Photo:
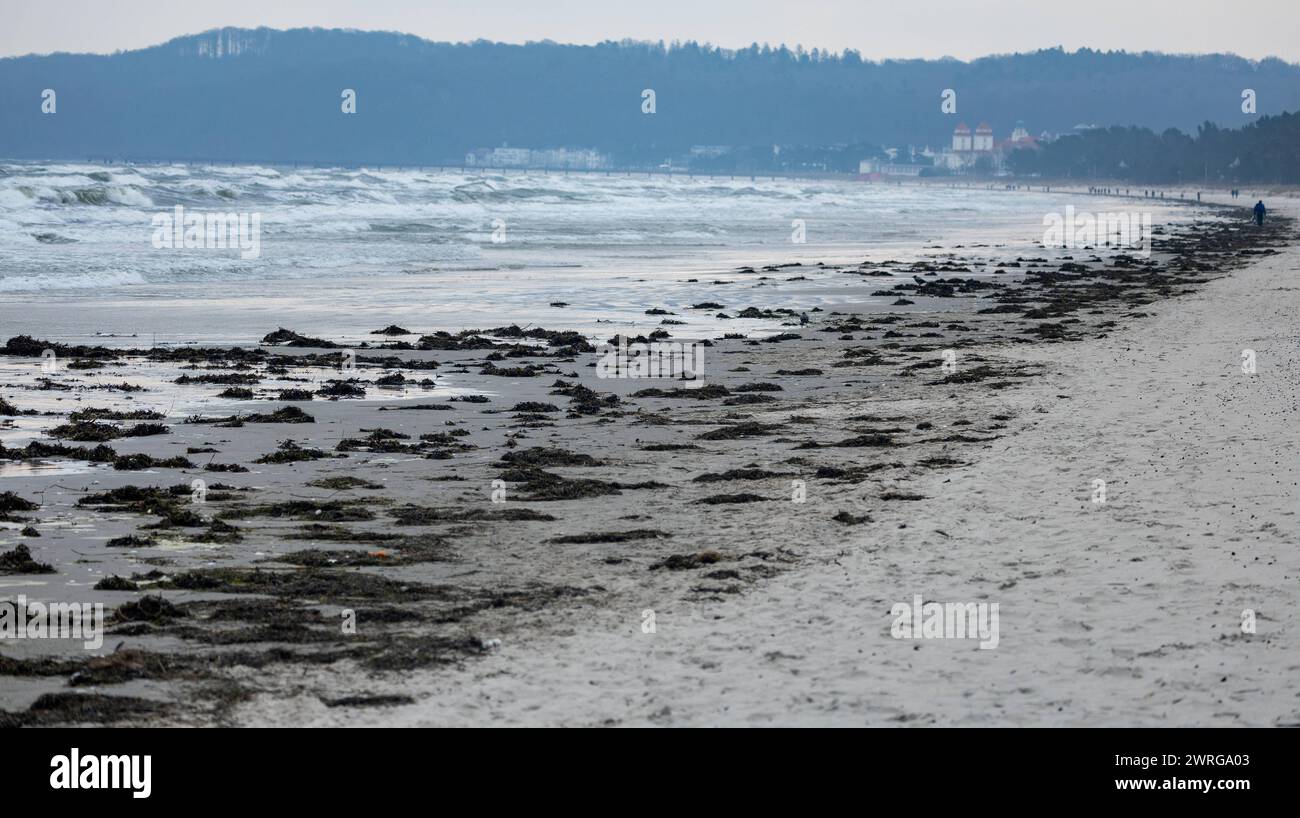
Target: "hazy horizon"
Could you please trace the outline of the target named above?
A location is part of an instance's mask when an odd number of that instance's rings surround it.
[[[432,38],[406,31],[391,29],[361,29],[352,27],[306,26],[275,27],[271,26],[215,26],[210,28],[177,34],[154,43],[109,51],[73,51],[69,50],[0,54],[0,59],[65,55],[109,56],[154,48],[179,39],[197,36],[225,29],[254,30],[265,28],[282,33],[297,30],[322,30],[415,36],[432,43],[461,44],[480,42],[503,45],[522,45],[548,43],[570,46],[583,46],[614,42],[648,43],[652,45],[694,42],[705,47],[715,47],[727,50],[739,50],[750,45],[728,45],[686,38],[671,40],[613,37],[587,42],[561,41],[548,38],[513,41],[484,38],[453,40]],[[946,54],[929,56],[907,55],[872,56],[861,53],[862,60],[870,62],[916,59],[921,60],[940,60],[951,59],[967,63],[989,58],[1013,56],[1060,48],[1069,53],[1090,48],[1089,46],[1066,47],[1060,43],[1045,43],[1038,46],[1021,48],[1014,51],[992,52],[962,57]],[[1093,49],[1094,51],[1139,54],[1144,53],[1183,57],[1200,57],[1217,56],[1236,57],[1256,63],[1276,59],[1289,64],[1300,65],[1300,58],[1290,59],[1276,55],[1255,57],[1228,50],[1209,52],[1181,52],[1156,49]],[[846,49],[823,49],[819,46],[805,43],[754,41],[760,47],[812,50],[817,49],[838,55]]]
[[[6,0],[8,24],[0,30],[0,58],[61,52],[104,54],[141,49],[217,28],[337,28],[405,33],[440,42],[494,41],[510,44],[544,40],[577,45],[624,39],[655,42],[694,41],[733,49],[756,43],[835,51],[856,50],[866,59],[951,57],[966,61],[989,55],[1031,52],[1045,48],[1148,51],[1176,54],[1233,54],[1256,61],[1271,57],[1300,63],[1300,42],[1288,34],[1284,0],[1262,0],[1247,13],[1210,0],[1158,1],[1136,8],[1119,0],[1094,0],[1085,16],[1072,9],[1012,0],[988,0],[979,6],[956,0],[934,0],[924,5],[878,9],[843,0],[790,5],[769,0],[718,0],[710,4],[665,0],[652,7],[610,9],[605,3],[578,0],[559,12],[516,0],[504,0],[488,10],[460,1],[375,0],[360,6],[346,0],[290,1],[272,8],[246,0],[230,0],[212,8],[146,0],[129,3],[85,0],[47,0],[38,6]],[[1170,27],[1169,19],[1200,21],[1200,25]]]

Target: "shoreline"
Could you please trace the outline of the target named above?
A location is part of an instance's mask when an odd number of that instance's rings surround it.
[[[201,527],[163,494],[77,506],[84,494],[51,486],[45,500],[60,522],[126,536],[160,507],[176,520],[147,536],[180,544],[110,551],[94,544],[85,577],[163,573],[106,598],[136,606],[110,629],[106,643],[128,646],[88,661],[0,657],[0,671],[26,679],[0,706],[14,724],[67,721],[68,702],[50,702],[35,714],[24,707],[75,672],[80,690],[118,698],[96,701],[97,714],[129,722],[258,724],[395,723],[834,723],[848,713],[861,722],[963,721],[964,708],[997,712],[995,701],[940,696],[943,707],[900,706],[914,662],[934,676],[1005,682],[1026,659],[1023,620],[1010,619],[999,650],[970,653],[971,644],[899,644],[888,637],[889,605],[918,591],[933,599],[1005,596],[1016,608],[1021,590],[1055,571],[1093,576],[1075,554],[1036,551],[1018,574],[1000,562],[1021,559],[1033,536],[1022,521],[1003,531],[983,506],[1024,513],[1010,498],[980,487],[981,473],[1033,482],[1050,477],[1041,424],[1072,415],[1061,404],[1097,394],[1061,375],[1081,353],[1113,339],[1135,341],[1153,321],[1252,271],[1231,241],[1216,249],[1203,229],[1161,241],[1185,260],[1175,270],[1080,260],[1066,271],[1035,263],[1030,276],[1002,286],[966,287],[958,260],[896,270],[935,278],[911,288],[907,276],[876,279],[904,300],[927,295],[916,310],[821,313],[777,342],[738,339],[715,343],[707,395],[635,394],[660,384],[595,380],[586,370],[590,352],[539,352],[510,344],[400,354],[394,370],[421,360],[482,380],[493,369],[533,370],[483,405],[434,400],[441,408],[387,413],[369,403],[313,401],[293,404],[314,417],[311,424],[176,425],[169,435],[107,444],[157,455],[217,447],[221,463],[244,464],[279,451],[287,435],[323,455],[250,473],[214,473]],[[165,468],[147,474],[99,473],[104,488],[178,482]],[[275,367],[275,359],[219,360],[197,361],[217,375]],[[1072,654],[1037,646],[1044,656],[1024,667],[1050,689],[1054,665]],[[347,640],[330,633],[340,610],[354,610],[366,627]],[[946,311],[953,295],[985,298],[996,312]],[[180,711],[170,703],[179,692],[196,696],[200,711]],[[493,479],[522,499],[492,504]],[[140,611],[149,591],[163,591],[168,605]],[[941,370],[943,349],[957,351],[957,370]],[[964,480],[969,487],[956,501],[943,486]],[[656,633],[643,633],[644,610],[655,610]],[[790,499],[794,480],[805,483],[805,501]],[[1202,267],[1235,266],[1226,276]],[[1036,700],[1023,713],[1046,713]]]
[[[251,278],[191,277],[132,271],[146,280],[99,289],[75,274],[58,286],[6,290],[0,320],[14,333],[64,342],[118,346],[254,344],[274,324],[351,343],[366,339],[375,322],[433,324],[448,330],[509,324],[563,326],[596,337],[610,329],[639,333],[655,327],[642,313],[649,300],[673,310],[698,301],[752,299],[749,305],[772,309],[789,302],[832,309],[868,295],[872,287],[851,287],[835,269],[887,260],[937,259],[937,252],[952,248],[973,262],[971,275],[984,276],[999,257],[1042,252],[1061,257],[1069,251],[1041,249],[1038,210],[1023,219],[1025,208],[1041,206],[1046,214],[1090,193],[1065,190],[1040,191],[946,186],[957,191],[954,207],[976,207],[990,191],[1027,197],[1014,209],[1014,220],[988,214],[973,222],[923,224],[901,239],[887,227],[855,242],[816,233],[812,243],[785,243],[785,224],[778,219],[773,228],[780,245],[742,243],[728,248],[665,245],[662,254],[643,256],[631,249],[593,246],[597,262],[562,266],[529,265],[529,249],[491,250],[503,267],[460,268],[456,266],[374,271],[322,269]],[[734,317],[724,325],[698,313],[690,316],[691,329],[708,337],[725,332],[779,331],[777,324]],[[1191,200],[1147,200],[1157,222],[1195,219]],[[11,281],[0,277],[0,287],[39,283],[42,277],[19,274]],[[761,275],[747,281],[735,274],[758,268],[755,258],[766,258]],[[1123,195],[1107,196],[1106,210],[1121,210]],[[486,290],[486,297],[464,296]]]

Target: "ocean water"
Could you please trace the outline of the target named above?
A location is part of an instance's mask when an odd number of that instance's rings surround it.
[[[711,311],[678,312],[701,300],[722,303],[733,313],[747,306],[808,308],[866,301],[889,282],[829,272],[817,267],[961,253],[993,259],[1042,254],[1043,217],[1073,204],[1081,210],[1150,210],[1156,223],[1191,219],[1191,209],[1177,205],[973,186],[873,184],[848,181],[607,174],[221,166],[0,163],[0,333],[69,338],[96,337],[109,344],[213,342],[247,343],[278,326],[356,339],[393,321],[420,332],[528,323],[600,334],[658,325],[644,310],[662,306],[689,323],[675,334],[774,330],[770,322],[714,319]],[[155,217],[172,216],[177,205],[190,214],[234,213],[260,222],[258,257],[233,248],[157,248]],[[738,267],[801,263],[766,274],[738,273]]]

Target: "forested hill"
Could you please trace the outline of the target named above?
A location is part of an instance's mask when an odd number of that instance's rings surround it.
[[[989,122],[1002,139],[1020,119],[1031,132],[1067,132],[1082,124],[1194,129],[1206,121],[1237,129],[1262,115],[1300,109],[1300,66],[1273,59],[1256,62],[1226,55],[1186,56],[1051,50],[973,60],[866,61],[854,52],[838,54],[761,46],[729,51],[690,44],[607,43],[598,45],[438,43],[403,34],[313,29],[223,29],[180,38],[152,48],[106,56],[61,54],[0,59],[0,158],[120,157],[411,163],[458,161],[467,150],[483,146],[594,147],[627,162],[652,161],[697,145],[946,144],[957,122]],[[1242,113],[1242,89],[1256,91],[1257,115]],[[941,113],[942,90],[956,91],[956,114]],[[356,114],[341,112],[343,89],[356,90]],[[43,90],[55,90],[55,114],[42,113]],[[655,91],[655,114],[642,113],[644,89]]]
[[[1144,128],[1122,127],[1100,128],[1066,136],[1044,145],[1041,150],[1016,150],[1010,155],[1009,169],[1017,175],[1062,179],[1122,179],[1136,183],[1177,184],[1229,184],[1245,182],[1300,185],[1300,112],[1266,117],[1241,128],[1226,130],[1206,122],[1192,136],[1171,128],[1159,133]]]

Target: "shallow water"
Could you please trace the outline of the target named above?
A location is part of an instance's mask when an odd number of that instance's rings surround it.
[[[107,470],[112,468],[103,464],[94,464],[83,461],[0,461],[0,478],[44,478],[88,473],[97,470]]]
[[[1042,252],[1043,217],[1070,204],[1097,210],[1149,209],[1156,223],[1190,219],[1191,208],[1150,202],[934,185],[869,184],[849,181],[771,180],[526,172],[475,174],[437,171],[20,163],[0,167],[0,330],[59,340],[134,347],[162,343],[251,343],[278,326],[358,340],[392,321],[420,331],[532,324],[610,335],[622,328],[658,326],[643,311],[653,305],[678,313],[691,337],[774,330],[770,322],[716,319],[713,311],[680,312],[694,302],[715,301],[732,308],[793,306],[801,309],[868,300],[874,282],[817,270],[815,265],[921,259],[954,248],[991,257]],[[260,218],[260,256],[245,260],[238,249],[154,249],[155,217],[172,216],[177,205],[191,214],[234,213]],[[803,267],[740,275],[739,267],[798,262]]]

